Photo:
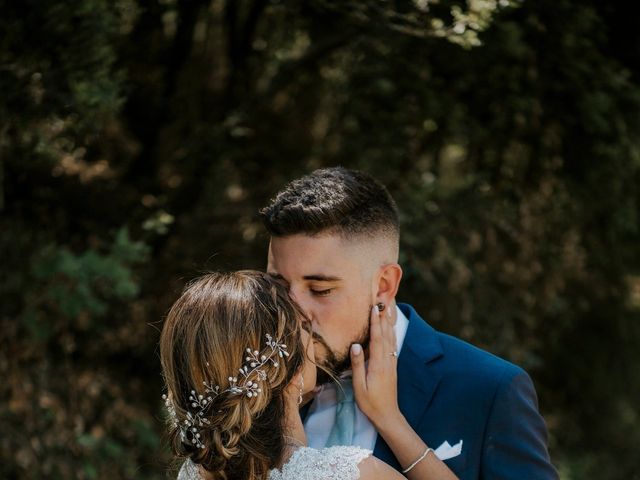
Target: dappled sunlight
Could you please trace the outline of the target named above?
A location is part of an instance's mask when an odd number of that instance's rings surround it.
[[[205,270],[264,269],[269,238],[257,213],[287,182],[320,167],[341,165],[366,171],[386,185],[400,209],[402,282],[397,299],[412,304],[434,328],[462,338],[525,368],[532,377],[549,431],[550,453],[563,479],[635,479],[640,468],[636,446],[640,444],[640,327],[640,134],[640,65],[635,17],[616,2],[505,0],[434,1],[314,0],[295,5],[283,1],[64,0],[38,3],[5,2],[0,22],[5,33],[0,64],[0,250],[2,254],[0,336],[0,429],[0,478],[160,479],[175,476],[165,430],[157,343],[167,310],[188,281]]]

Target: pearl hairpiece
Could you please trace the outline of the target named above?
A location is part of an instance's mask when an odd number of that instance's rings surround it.
[[[172,398],[166,394],[162,395],[169,415],[173,420],[176,426],[180,431],[180,437],[182,442],[191,444],[198,448],[206,448],[201,439],[200,428],[210,425],[210,421],[205,416],[206,411],[212,402],[219,396],[226,393],[233,395],[243,395],[249,398],[255,398],[263,391],[259,383],[267,380],[267,375],[263,368],[267,363],[271,363],[275,368],[279,368],[279,362],[289,356],[286,345],[273,340],[272,335],[266,334],[266,352],[261,354],[258,350],[246,349],[247,356],[243,365],[238,372],[239,376],[228,376],[229,386],[222,391],[219,385],[212,385],[211,382],[203,381],[204,389],[204,394],[198,394],[195,390],[191,390],[189,398],[189,409],[185,417],[181,422],[178,418]]]

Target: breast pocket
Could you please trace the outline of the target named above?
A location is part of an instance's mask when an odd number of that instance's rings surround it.
[[[460,473],[466,470],[467,466],[467,454],[463,451],[457,456],[443,461],[458,477]]]
[[[445,458],[443,461],[454,473],[459,474],[467,468],[467,460],[468,446],[461,439],[457,442],[451,442],[447,439],[438,447],[435,450],[440,458]]]

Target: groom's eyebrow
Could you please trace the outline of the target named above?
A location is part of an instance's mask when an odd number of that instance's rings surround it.
[[[327,275],[317,274],[313,275],[306,275],[302,278],[305,280],[317,281],[328,282],[334,282],[343,280],[339,277]]]
[[[311,275],[307,275],[303,276],[303,280],[316,281],[329,282],[333,282],[342,281],[342,278],[335,276],[326,275],[320,274],[315,274]],[[283,276],[276,272],[267,272],[271,277],[277,280],[285,280]]]

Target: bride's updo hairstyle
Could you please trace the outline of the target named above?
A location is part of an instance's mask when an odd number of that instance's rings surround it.
[[[264,273],[253,271],[241,271],[230,273],[211,273],[198,278],[189,284],[170,310],[163,327],[160,343],[160,353],[168,400],[173,418],[170,428],[170,442],[175,454],[202,466],[213,479],[267,479],[269,470],[281,462],[285,445],[283,434],[285,414],[284,390],[304,364],[305,349],[300,333],[304,314],[290,298],[285,287]],[[224,391],[233,387],[233,377],[241,378],[240,369],[246,365],[252,351],[271,352],[266,344],[270,335],[280,346],[286,345],[286,354],[275,355],[275,361],[266,360],[260,368],[259,393]],[[193,391],[199,402],[208,397],[205,384],[219,387],[220,394],[212,398],[203,409],[194,408]],[[196,424],[196,428],[185,437],[184,426],[200,412],[204,421]]]

